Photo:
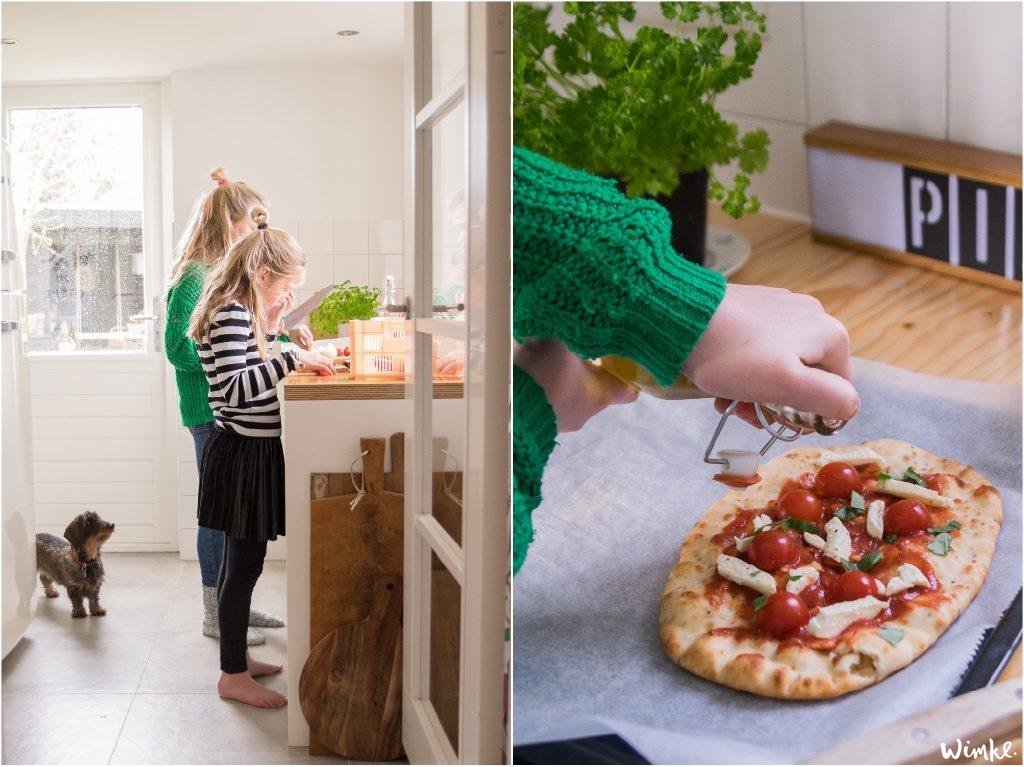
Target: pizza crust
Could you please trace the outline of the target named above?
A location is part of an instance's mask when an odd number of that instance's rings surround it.
[[[873,627],[848,632],[833,649],[825,650],[789,645],[781,648],[779,640],[763,635],[725,635],[710,633],[715,629],[749,625],[738,614],[740,596],[725,596],[725,603],[713,605],[705,593],[723,546],[710,540],[743,510],[762,508],[776,497],[787,480],[818,470],[821,447],[800,447],[776,457],[760,468],[761,482],[743,490],[730,492],[710,507],[681,546],[679,560],[671,572],[660,603],[660,638],[672,661],[703,678],[755,694],[782,699],[825,699],[875,684],[921,656],[977,595],[988,573],[1002,516],[999,492],[976,470],[951,459],[944,459],[899,440],[886,439],[867,442],[833,451],[870,448],[884,456],[890,465],[911,466],[921,474],[942,473],[953,475],[942,494],[952,499],[951,516],[963,524],[946,557],[924,552],[940,583],[942,593],[948,597],[936,605],[913,605],[906,613],[883,624],[905,631],[903,639],[894,646],[877,635]]]

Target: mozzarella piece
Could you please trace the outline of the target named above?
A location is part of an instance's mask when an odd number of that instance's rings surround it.
[[[748,550],[753,539],[753,535],[749,536],[744,536],[736,537],[736,545],[737,551],[744,553]]]
[[[866,530],[869,536],[878,540],[883,540],[884,524],[884,514],[885,502],[877,498],[869,504],[866,514]]]
[[[881,479],[876,486],[876,491],[902,498],[916,500],[933,507],[947,508],[952,505],[950,500],[940,495],[933,490],[900,480],[888,479]]]
[[[838,517],[833,517],[824,525],[827,535],[823,551],[823,555],[837,561],[850,558],[852,550],[852,540],[849,532]]]
[[[766,514],[759,514],[753,518],[753,527],[756,532],[760,528],[770,526],[774,521]]]
[[[754,533],[736,538],[736,550],[742,553],[746,552],[749,548],[754,536],[758,530],[773,525],[773,520],[767,514],[758,514],[752,519],[753,525]]]
[[[898,566],[898,575],[890,579],[885,588],[885,595],[890,596],[915,586],[928,587],[930,582],[920,569],[914,565],[905,563]]]
[[[786,591],[794,594],[798,594],[805,588],[819,579],[819,573],[817,568],[811,565],[808,565],[795,568],[789,571],[789,579],[786,585]]]
[[[876,578],[875,581],[876,587],[879,594],[885,594],[886,590],[886,585],[880,580]]]
[[[825,549],[826,541],[818,535],[810,532],[804,532],[803,535],[804,540],[811,546],[820,550]]]
[[[817,638],[830,638],[838,635],[852,624],[858,621],[872,618],[888,606],[888,602],[879,600],[872,596],[866,596],[858,599],[824,606],[810,620],[808,624],[808,630],[811,635]]]
[[[820,466],[832,462],[839,461],[847,463],[853,466],[876,464],[880,465],[883,469],[887,468],[887,463],[886,459],[875,451],[869,448],[859,448],[843,454],[836,453],[829,451],[823,451],[820,456],[819,461]]]
[[[739,585],[751,588],[767,596],[776,592],[776,582],[772,575],[741,559],[724,554],[720,554],[717,560],[717,571],[724,578]]]

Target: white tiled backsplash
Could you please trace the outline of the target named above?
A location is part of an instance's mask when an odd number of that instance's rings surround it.
[[[278,226],[290,232],[294,229],[297,238],[307,257],[306,282],[297,292],[297,300],[301,302],[329,283],[338,283],[349,280],[356,284],[379,288],[385,275],[394,275],[401,296],[403,281],[403,222],[399,219],[375,220],[352,220],[339,219],[290,222],[277,222]]]

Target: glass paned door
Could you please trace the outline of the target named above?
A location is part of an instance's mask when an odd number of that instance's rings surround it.
[[[406,484],[403,664],[403,743],[411,763],[496,763],[504,759],[503,686],[505,577],[508,571],[509,207],[509,6],[501,3],[407,3],[406,7],[407,195],[407,223],[411,228],[405,271],[412,292],[407,299],[413,331],[413,374],[406,391],[412,405],[406,445],[411,445]]]

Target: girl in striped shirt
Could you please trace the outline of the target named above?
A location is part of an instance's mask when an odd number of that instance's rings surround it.
[[[254,706],[276,708],[285,705],[286,697],[256,682],[254,677],[278,673],[283,667],[254,660],[246,649],[246,631],[253,589],[262,571],[268,542],[285,533],[284,474],[280,411],[275,386],[291,371],[301,366],[320,375],[334,375],[333,364],[316,353],[296,349],[282,350],[277,343],[282,317],[294,303],[292,290],[302,282],[305,259],[297,243],[284,231],[267,227],[265,209],[257,206],[251,213],[257,229],[234,244],[226,256],[213,267],[191,320],[188,335],[195,343],[209,386],[209,402],[215,418],[215,428],[204,449],[198,506],[199,525],[225,532],[225,549],[217,585],[221,676],[217,687],[221,697],[238,700]]]

